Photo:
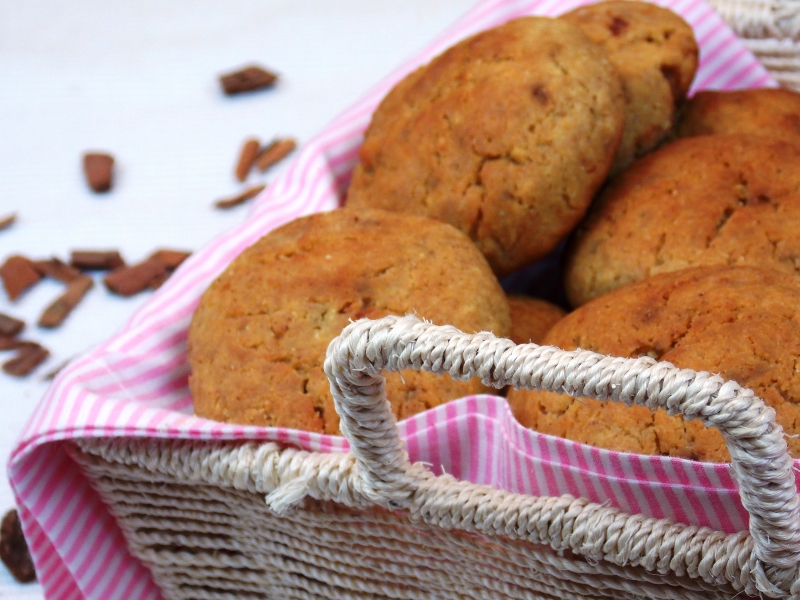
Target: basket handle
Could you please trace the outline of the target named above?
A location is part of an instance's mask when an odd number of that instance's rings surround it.
[[[718,428],[727,443],[742,503],[750,516],[749,530],[754,542],[754,554],[770,580],[793,596],[800,595],[798,572],[800,561],[800,506],[793,471],[782,429],[775,421],[775,412],[750,390],[706,372],[695,372],[649,358],[623,359],[580,350],[570,352],[534,344],[518,345],[489,333],[466,334],[451,326],[436,326],[411,316],[356,321],[329,345],[325,365],[341,426],[356,460],[361,492],[371,501],[389,508],[408,508],[424,474],[424,466],[410,464],[384,391],[385,378],[380,371],[422,370],[466,381],[476,375],[486,386],[535,389],[663,409],[671,415],[681,414],[687,419],[700,419],[706,426]]]

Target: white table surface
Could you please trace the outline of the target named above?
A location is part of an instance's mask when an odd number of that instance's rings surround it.
[[[399,63],[468,10],[476,0],[187,0],[159,1],[85,0],[69,2],[0,0],[0,217],[17,211],[18,222],[0,235],[0,261],[17,252],[33,258],[67,257],[72,249],[118,248],[128,262],[137,262],[159,247],[194,250],[245,218],[245,206],[226,212],[211,209],[212,201],[241,189],[231,174],[242,140],[251,135],[267,141],[280,134],[307,140]],[[47,386],[43,374],[103,340],[120,327],[149,294],[127,299],[114,297],[98,284],[60,328],[47,332],[34,326],[40,312],[64,289],[61,284],[45,280],[12,304],[0,290],[0,312],[28,321],[23,337],[39,341],[51,351],[51,358],[29,377],[17,380],[0,372],[0,459],[6,464],[15,440]],[[270,91],[230,99],[221,94],[216,75],[255,61],[281,74],[279,85]],[[80,167],[81,154],[88,149],[109,150],[117,159],[115,188],[107,195],[88,192]],[[0,598],[43,598],[39,585],[20,586],[0,565]],[[6,477],[0,479],[0,514],[15,506]],[[252,184],[275,177],[273,172],[250,178]]]

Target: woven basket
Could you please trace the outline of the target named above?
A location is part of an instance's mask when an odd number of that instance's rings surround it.
[[[709,0],[709,2],[773,76],[781,84],[800,91],[800,0]]]
[[[325,367],[350,453],[308,453],[268,443],[208,443],[149,439],[81,440],[70,450],[120,523],[133,554],[149,567],[167,599],[364,598],[703,599],[752,596],[800,598],[800,511],[791,458],[773,412],[749,390],[706,373],[697,373],[647,358],[625,359],[510,342],[487,333],[468,335],[448,326],[435,326],[410,316],[357,321],[330,344]],[[743,504],[750,515],[749,532],[732,534],[636,515],[568,496],[533,498],[432,474],[424,465],[409,463],[384,391],[383,372],[413,368],[464,379],[475,376],[496,389],[509,385],[660,408],[719,429],[728,445]]]

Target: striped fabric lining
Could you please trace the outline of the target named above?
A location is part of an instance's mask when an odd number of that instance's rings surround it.
[[[192,416],[185,358],[186,329],[201,293],[235,256],[270,230],[301,215],[337,208],[371,114],[385,93],[405,75],[463,37],[525,14],[555,16],[583,4],[585,0],[488,0],[479,4],[426,48],[389,75],[305,146],[289,169],[258,197],[245,224],[219,237],[189,258],[168,283],[134,314],[118,334],[74,362],[56,378],[24,430],[10,460],[9,472],[24,528],[47,599],[57,600],[126,598],[136,600],[154,600],[161,597],[146,568],[129,554],[119,527],[74,463],[65,455],[60,441],[86,436],[138,436],[201,439],[247,439],[284,441],[312,451],[339,451],[348,448],[343,438],[283,429],[246,427],[213,422]],[[729,532],[745,529],[748,521],[727,466],[695,463],[686,460],[615,453],[531,432],[516,424],[503,398],[476,396],[449,403],[399,424],[412,459],[430,463],[433,470],[519,492],[541,495],[571,494],[610,503],[627,511],[702,525]],[[701,48],[701,59],[694,89],[734,89],[775,85],[771,77],[703,0],[656,0],[681,15],[693,26]]]

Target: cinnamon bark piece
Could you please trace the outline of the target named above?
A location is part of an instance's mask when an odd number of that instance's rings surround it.
[[[154,258],[150,258],[136,265],[128,267],[122,267],[111,272],[103,280],[106,286],[111,292],[123,296],[132,296],[148,288],[151,282],[163,276],[167,269],[164,263],[159,260]]]
[[[49,351],[40,345],[34,342],[25,341],[20,343],[17,349],[16,355],[11,359],[5,362],[2,366],[3,371],[10,375],[17,377],[21,377],[27,375],[43,362],[49,355]]]
[[[16,509],[11,509],[4,517],[0,526],[0,558],[15,579],[21,583],[30,583],[36,581],[36,575],[34,566]]]
[[[20,347],[26,343],[26,342],[15,337],[5,336],[0,336],[0,351],[12,350]]]
[[[83,166],[86,179],[89,186],[94,192],[99,193],[107,192],[111,189],[113,181],[113,172],[114,158],[110,154],[104,153],[85,153],[83,156]]]
[[[296,141],[291,138],[280,139],[279,137],[266,147],[261,153],[256,160],[257,167],[263,172],[269,168],[282,160],[296,148]]]
[[[242,147],[235,171],[236,178],[241,182],[245,181],[251,169],[253,164],[259,153],[260,147],[260,142],[256,139],[252,138],[247,140],[246,140]]]
[[[215,207],[222,209],[228,209],[239,205],[254,197],[266,188],[266,185],[259,185],[246,189],[241,193],[233,197],[219,200],[215,203]]]
[[[72,358],[65,360],[57,366],[42,376],[41,381],[51,381],[71,362]]]
[[[147,287],[151,290],[157,290],[168,280],[172,273],[172,271],[166,270],[161,274],[150,281]]]
[[[35,262],[35,268],[44,276],[50,277],[64,283],[69,283],[77,278],[81,277],[81,272],[77,269],[65,263],[56,257],[49,260],[40,260]]]
[[[66,318],[93,286],[94,282],[91,277],[84,275],[80,275],[75,279],[70,281],[65,292],[44,310],[38,322],[39,326],[47,328],[55,328],[62,324]]]
[[[13,337],[21,332],[25,325],[24,321],[17,319],[5,314],[0,313],[0,336],[5,337]]]
[[[0,218],[0,231],[4,230],[12,226],[15,222],[17,217],[16,212],[11,214]]]
[[[219,78],[225,95],[234,95],[268,88],[273,86],[277,80],[277,75],[258,66],[253,65],[234,72],[222,75]]]
[[[71,265],[83,271],[104,270],[110,270],[125,266],[125,263],[119,252],[115,250],[105,251],[97,251],[77,250],[71,252],[71,257],[70,261]]]
[[[161,261],[168,269],[173,270],[175,269],[191,255],[191,252],[167,249],[160,249],[153,253],[149,258]]]
[[[26,290],[39,281],[42,277],[35,267],[34,263],[26,257],[19,255],[14,255],[7,259],[0,269],[0,277],[10,300],[15,300]]]

